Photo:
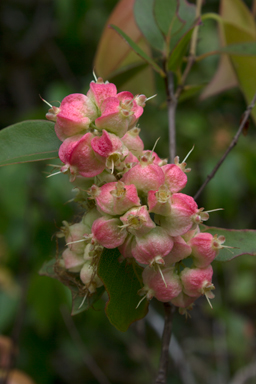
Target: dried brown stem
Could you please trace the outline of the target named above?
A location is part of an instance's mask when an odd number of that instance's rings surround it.
[[[162,338],[162,348],[161,352],[160,363],[157,377],[155,383],[156,384],[166,384],[167,382],[168,365],[169,359],[169,346],[171,338],[172,328],[172,321],[173,309],[170,303],[166,302],[168,303],[164,303],[165,317],[165,321],[163,333]]]
[[[228,155],[229,153],[234,147],[237,143],[240,136],[252,110],[255,105],[256,101],[256,92],[250,104],[247,108],[243,116],[242,122],[241,123],[236,134],[233,139],[226,151],[222,157],[216,165],[210,174],[209,174],[204,182],[195,195],[194,198],[196,200],[202,192],[211,179],[213,178],[220,167]]]

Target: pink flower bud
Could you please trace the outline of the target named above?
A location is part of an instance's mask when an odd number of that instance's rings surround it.
[[[137,208],[133,208],[128,211],[122,216],[121,215],[120,219],[123,223],[123,228],[126,228],[127,231],[132,234],[136,236],[142,236],[149,232],[150,230],[156,226],[154,222],[151,219],[148,211],[146,206],[142,206]]]
[[[193,237],[188,243],[192,249],[192,255],[195,266],[199,268],[204,268],[208,266],[215,258],[218,254],[219,250],[223,248],[223,244],[225,241],[225,237],[223,236],[211,235],[210,233],[199,233]]]
[[[187,181],[187,177],[185,173],[181,170],[181,168],[174,164],[167,164],[162,167],[163,170],[165,175],[165,180],[166,186],[167,184],[169,188],[172,193],[176,193],[183,189],[186,185]]]
[[[178,296],[182,292],[182,287],[181,282],[179,276],[175,272],[174,268],[166,268],[162,269],[162,275],[157,269],[156,271],[150,267],[146,267],[142,274],[144,286],[138,293],[142,295],[146,294],[149,300],[155,297],[162,302],[167,302]]]
[[[89,194],[94,198],[95,198],[97,206],[103,214],[108,214],[113,216],[118,215],[122,215],[131,208],[135,206],[140,206],[140,200],[137,193],[136,187],[133,185],[125,185],[123,182],[119,181],[106,184],[99,188],[94,185],[90,190]]]
[[[164,229],[160,227],[154,227],[151,231],[144,235],[136,238],[136,245],[132,249],[132,254],[137,261],[142,264],[148,264],[152,265],[154,263],[160,264],[164,264],[163,258],[170,252],[173,246],[173,242],[172,238],[168,235]]]
[[[166,266],[170,266],[175,263],[186,258],[190,255],[192,251],[191,248],[185,241],[181,236],[178,236],[173,238],[174,243],[172,249],[168,255],[166,255],[165,260],[165,264]]]
[[[128,234],[128,235],[123,243],[118,248],[122,256],[121,260],[122,262],[122,259],[130,258],[134,257],[132,255],[132,250],[134,247],[136,243],[135,242],[135,236],[131,234]]]
[[[86,130],[88,130],[90,123],[95,120],[98,116],[96,107],[88,97],[82,94],[70,94],[64,98],[60,105],[59,110],[55,110],[56,116],[55,132],[59,139],[63,141],[67,138],[81,133],[85,133]],[[52,117],[51,108],[49,112],[46,116],[47,118]]]
[[[166,229],[170,236],[179,236],[184,234],[191,229],[192,225],[194,224],[193,220],[193,216],[197,211],[198,208],[196,203],[193,198],[187,195],[180,193],[176,193],[172,195],[171,202],[172,200],[170,215],[166,216],[155,215],[155,221],[161,226]]]
[[[74,181],[77,175],[90,178],[99,174],[103,171],[105,167],[104,163],[106,159],[99,160],[99,156],[96,157],[95,153],[91,146],[91,141],[94,137],[92,133],[89,132],[83,136],[79,135],[66,139],[60,147],[59,152],[59,157],[61,161],[65,164],[60,170],[64,173],[69,172],[71,181]]]
[[[137,157],[141,155],[142,155],[143,150],[144,148],[144,144],[142,140],[139,136],[140,129],[136,127],[135,127],[126,132],[126,133],[121,139],[125,146]]]
[[[142,156],[148,160],[144,160],[143,158],[143,162],[148,161],[148,163],[152,163],[161,167],[167,164],[167,159],[161,159],[157,154],[157,153],[151,150],[144,150]]]
[[[92,101],[95,103],[99,110],[101,109],[101,106],[104,100],[111,97],[115,97],[117,93],[117,91],[116,87],[113,83],[103,82],[102,78],[98,78],[97,82],[92,81],[90,84],[90,89],[87,94],[87,95],[90,99]]]
[[[149,162],[147,157],[142,156],[139,164],[136,165],[123,175],[122,181],[126,184],[134,184],[139,192],[145,195],[151,190],[157,190],[164,182],[164,174],[161,168],[157,165],[153,164]]]
[[[170,215],[171,211],[171,193],[167,185],[161,185],[157,191],[149,191],[148,194],[148,202],[149,212],[152,212],[163,216],[167,216]]]
[[[86,234],[90,233],[90,228],[82,222],[71,225],[70,225],[65,221],[63,221],[64,226],[61,229],[61,230],[65,237],[66,243],[68,243],[68,246],[71,251],[77,254],[80,254],[84,252],[85,244],[83,235]]]
[[[179,295],[171,300],[171,303],[176,306],[181,308],[185,308],[190,309],[189,307],[192,307],[192,305],[196,299],[195,297],[191,297],[187,295],[183,292],[182,291]],[[200,295],[201,294],[197,295],[200,296]]]
[[[127,234],[126,230],[120,228],[122,222],[117,218],[113,218],[104,216],[94,221],[92,228],[92,232],[94,237],[98,242],[101,245],[106,248],[111,249],[119,247],[125,240]]]
[[[95,289],[103,285],[102,281],[100,279],[97,274],[96,267],[93,265],[92,265],[90,261],[86,261],[88,262],[85,262],[81,270],[80,274],[80,278],[81,280],[85,285],[88,290],[91,294],[97,291]]]
[[[212,282],[213,269],[211,265],[207,266],[209,267],[203,269],[195,268],[185,268],[181,273],[181,279],[184,293],[189,296],[193,297],[197,297],[204,294],[209,298],[213,298],[214,294],[210,291],[215,288]]]
[[[46,117],[48,120],[56,122],[58,113],[60,112],[60,108],[56,107],[57,106],[52,106],[48,111],[46,115]]]
[[[83,257],[83,252],[80,254],[78,254],[70,250],[70,248],[68,248],[62,253],[62,257],[63,259],[65,264],[65,268],[71,272],[79,272],[81,269],[85,261]],[[83,242],[83,246],[85,247],[85,245]]]

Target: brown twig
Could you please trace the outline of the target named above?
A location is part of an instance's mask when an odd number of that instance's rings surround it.
[[[156,384],[166,384],[167,382],[168,363],[169,361],[169,346],[171,338],[172,326],[172,321],[173,309],[170,303],[166,302],[168,303],[164,303],[165,316],[165,320],[163,333],[162,338],[162,346],[159,369],[155,383]]]
[[[204,182],[195,195],[194,198],[196,200],[202,192],[211,179],[213,178],[220,167],[228,155],[229,153],[237,143],[240,136],[252,110],[255,105],[256,101],[256,92],[250,104],[247,108],[243,116],[242,122],[241,123],[236,134],[233,139],[226,151],[222,157],[216,165],[210,174],[209,174]]]
[[[176,132],[175,119],[177,103],[177,98],[175,97],[174,90],[174,83],[173,74],[172,72],[168,72],[166,78],[165,77],[166,86],[167,100],[168,114],[169,144],[169,148],[170,162],[173,163],[176,155]]]

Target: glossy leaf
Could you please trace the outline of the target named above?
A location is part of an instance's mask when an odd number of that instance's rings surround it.
[[[165,41],[163,36],[157,24],[155,19],[153,10],[154,6],[154,0],[136,0],[134,6],[134,15],[137,25],[144,36],[151,46],[159,51],[163,52],[165,47]]]
[[[168,0],[155,0],[154,5],[154,14],[156,22],[159,28],[163,33],[166,36],[170,36],[171,33],[174,25],[174,22],[177,17],[177,12],[178,4],[177,0],[172,1]]]
[[[58,150],[61,142],[57,137],[54,130],[54,123],[42,120],[28,120],[10,126],[0,131],[0,166],[12,164],[37,161],[51,159],[58,157]]]
[[[147,55],[138,45],[131,40],[129,36],[128,36],[119,28],[117,26],[111,25],[112,28],[127,42],[137,55],[138,55],[154,68],[161,76],[165,77],[165,74],[161,68],[161,67],[156,64],[154,60]]]
[[[172,71],[174,72],[178,70],[182,63],[184,57],[188,48],[193,32],[193,27],[191,30],[187,32],[183,38],[179,41],[177,45],[171,53],[169,57],[168,64],[168,70]]]
[[[142,318],[146,315],[148,306],[147,300],[143,300],[137,309],[136,308],[141,298],[137,293],[139,289],[143,287],[141,276],[143,269],[136,264],[129,264],[125,261],[121,263],[118,260],[121,255],[118,249],[105,249],[101,257],[98,267],[98,274],[104,284],[109,296],[109,300],[106,306],[106,313],[109,320],[117,329],[124,332],[127,330],[131,323]]]
[[[235,247],[230,249],[224,248],[220,250],[218,255],[215,260],[225,262],[223,261],[228,261],[242,255],[247,255],[256,256],[256,230],[244,229],[246,230],[240,230],[226,229],[215,227],[202,226],[201,230],[211,233],[213,235],[217,234],[218,236],[223,235],[226,240],[224,244],[226,246]]]

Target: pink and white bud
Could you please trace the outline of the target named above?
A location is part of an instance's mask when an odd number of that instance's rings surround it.
[[[197,204],[192,197],[181,193],[176,193],[172,195],[171,202],[172,200],[170,215],[166,216],[155,215],[155,219],[156,223],[166,229],[170,236],[179,236],[184,234],[191,229],[192,225],[194,224],[193,220],[193,216],[196,212],[198,208]]]
[[[61,229],[61,230],[65,237],[66,242],[68,246],[71,251],[77,254],[81,254],[84,252],[85,244],[84,234],[86,234],[90,233],[90,231],[89,227],[82,222],[71,225],[70,225],[65,221],[63,221],[64,226]]]
[[[121,139],[124,144],[131,152],[133,154],[137,157],[142,155],[143,150],[144,148],[144,144],[141,138],[139,137],[140,129],[136,127],[135,127],[126,132],[126,133]]]
[[[211,264],[207,267],[202,269],[196,268],[185,268],[181,273],[181,279],[184,293],[189,296],[193,297],[197,297],[200,295],[205,295],[209,298],[214,298],[214,294],[211,292],[214,288],[212,281],[213,270]]]
[[[138,293],[140,295],[145,295],[150,301],[154,296],[158,300],[162,302],[167,302],[178,296],[182,290],[182,285],[179,277],[175,272],[174,268],[166,268],[162,269],[162,275],[158,270],[154,270],[154,269],[148,266],[143,271],[142,275],[144,286]]]
[[[170,266],[177,262],[178,262],[186,258],[191,255],[192,250],[191,248],[180,235],[176,237],[173,237],[174,244],[172,249],[168,255],[166,255],[165,260],[165,264],[166,266]]]
[[[56,122],[58,113],[60,112],[60,108],[59,108],[55,106],[51,106],[51,107],[46,114],[46,117],[48,120]]]
[[[80,254],[78,254],[74,252],[69,248],[66,248],[64,252],[62,253],[62,257],[64,261],[65,265],[65,268],[71,272],[79,272],[81,269],[85,261],[83,257],[83,252]],[[85,247],[85,243],[83,243],[84,248]]]
[[[142,156],[146,158],[148,162],[148,163],[152,163],[161,167],[167,164],[167,159],[161,159],[157,154],[157,153],[151,150],[144,150]]]
[[[157,165],[148,162],[148,158],[143,156],[142,156],[139,164],[136,165],[123,175],[122,181],[126,184],[134,184],[139,192],[145,195],[151,190],[157,190],[164,182],[164,174],[161,168]]]
[[[87,233],[91,233],[91,229],[94,222],[96,220],[102,216],[98,211],[96,207],[93,208],[89,210],[83,215],[82,220],[83,225],[84,225],[89,229],[85,232]]]
[[[104,100],[111,97],[115,97],[117,93],[117,91],[116,86],[112,83],[106,82],[104,83],[102,78],[98,77],[97,82],[92,81],[90,84],[90,89],[87,93],[87,95],[93,103],[95,103],[99,110],[101,110],[101,106]]]
[[[49,112],[46,116],[47,118],[51,117],[51,121],[53,118],[51,110],[56,114],[56,118],[55,131],[59,139],[63,141],[67,138],[79,134],[84,134],[89,128],[90,123],[98,117],[97,108],[88,97],[82,94],[70,94],[64,98],[60,105],[59,110],[53,110],[53,106],[49,111]]]
[[[147,206],[142,206],[137,208],[137,207],[133,208],[128,211],[122,216],[120,218],[123,224],[122,228],[127,230],[130,233],[136,236],[142,236],[149,232],[150,232],[150,230],[156,227],[155,223],[152,220],[147,209]]]
[[[144,235],[136,238],[136,243],[132,250],[132,256],[136,259],[138,263],[145,264],[163,264],[165,263],[163,258],[168,254],[169,254],[173,246],[173,240],[166,232],[163,228],[159,227],[154,227],[151,231]]]
[[[96,239],[99,244],[106,248],[111,249],[119,247],[124,242],[127,235],[127,231],[125,229],[121,229],[120,227],[122,223],[118,218],[112,218],[108,216],[103,216],[95,221],[92,226],[92,232],[94,239]]]
[[[126,186],[123,182],[120,181],[116,182],[108,183],[99,188],[99,187],[93,185],[89,192],[90,196],[95,199],[98,209],[104,214],[108,214],[114,216],[123,214],[130,209],[135,206],[140,206],[140,200],[138,196],[137,191],[135,186],[131,184]]]
[[[219,250],[223,248],[223,244],[225,241],[225,237],[221,236],[213,235],[209,233],[199,233],[193,237],[188,243],[192,249],[192,255],[195,266],[199,268],[204,268],[208,266],[215,258],[218,254]]]
[[[180,308],[184,308],[191,309],[188,307],[192,307],[191,305],[193,304],[197,297],[192,297],[187,295],[183,292],[182,291],[179,295],[171,300],[171,303],[176,306]],[[200,295],[202,294],[198,294],[198,298]]]
[[[160,186],[158,190],[156,191],[149,191],[148,194],[148,202],[149,212],[151,212],[155,213],[159,215],[166,216],[170,215],[171,211],[171,197],[172,195],[168,187],[164,184],[164,185]]]
[[[110,133],[105,130],[103,130],[102,134],[103,135],[94,137],[91,141],[91,145],[94,151],[98,156],[99,154],[100,160],[102,157],[106,158],[112,154],[116,152],[123,153],[124,151],[124,156],[128,155],[129,151],[125,146],[120,138],[115,135]]]
[[[80,273],[80,278],[81,280],[85,285],[89,292],[90,294],[95,293],[97,288],[102,286],[103,284],[99,277],[98,278],[96,267],[93,265],[92,265],[90,261],[86,261],[83,266]]]
[[[186,175],[181,168],[174,164],[167,164],[162,167],[163,172],[164,170],[165,178],[165,182],[169,189],[172,193],[176,193],[183,189],[186,185],[187,181],[187,177]]]
[[[78,175],[90,178],[99,174],[104,170],[105,166],[105,160],[103,156],[100,161],[99,156],[96,156],[94,151],[91,146],[91,142],[94,136],[92,133],[89,132],[82,136],[79,135],[66,139],[60,147],[59,150],[59,157],[61,161],[65,164],[60,170],[64,173],[70,172],[70,182],[74,181]]]

